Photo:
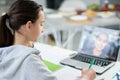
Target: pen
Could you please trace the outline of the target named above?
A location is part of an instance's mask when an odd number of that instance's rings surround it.
[[[95,61],[95,59],[93,57],[91,61],[90,60],[89,70],[91,68]]]

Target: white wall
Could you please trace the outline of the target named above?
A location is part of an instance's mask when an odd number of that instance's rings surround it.
[[[100,0],[80,0],[86,3],[87,5],[91,4],[96,3],[100,4]]]
[[[46,0],[33,0],[40,4],[44,6],[42,7],[46,7]]]

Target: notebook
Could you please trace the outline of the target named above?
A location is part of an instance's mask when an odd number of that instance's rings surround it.
[[[83,68],[88,69],[90,62],[94,57],[95,60],[94,65],[92,67],[96,72],[96,73],[100,74],[104,72],[113,66],[117,60],[119,52],[120,44],[120,32],[119,30],[115,30],[106,28],[95,27],[94,25],[94,27],[90,26],[87,26],[82,29],[82,32],[80,40],[79,47],[77,53],[77,54],[71,56],[59,62],[62,64],[70,66],[78,69],[82,69]]]
[[[43,63],[47,66],[50,71],[54,72],[62,68],[63,67],[57,64],[55,64],[46,60],[43,60]]]

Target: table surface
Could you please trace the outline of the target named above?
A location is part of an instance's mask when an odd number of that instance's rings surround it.
[[[60,64],[59,62],[63,59],[70,56],[71,55],[75,53],[76,53],[76,51],[65,49],[54,46],[52,46],[45,44],[39,43],[35,43],[35,48],[39,50],[40,50],[41,54],[41,55],[43,58],[43,59],[47,60],[56,64]],[[82,75],[81,74],[81,71],[77,69],[75,69],[71,67],[67,66],[63,66],[63,68],[53,73],[56,77],[57,75],[58,80],[76,80],[78,76]],[[120,70],[120,62],[116,62],[116,64],[111,68],[102,74],[101,75],[97,75],[96,79],[94,80],[116,80],[118,79],[113,79],[113,76],[117,73],[115,72],[119,72]]]

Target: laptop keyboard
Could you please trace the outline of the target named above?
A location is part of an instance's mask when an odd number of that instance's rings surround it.
[[[88,57],[83,55],[77,55],[71,58],[77,60],[88,63],[90,63],[90,62],[92,59],[92,57]],[[106,66],[110,64],[112,62],[105,60],[99,59],[95,59],[94,65],[102,66]]]

